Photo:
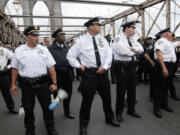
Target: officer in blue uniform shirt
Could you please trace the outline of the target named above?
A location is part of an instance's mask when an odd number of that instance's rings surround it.
[[[48,135],[58,135],[57,131],[55,130],[53,112],[48,109],[49,104],[51,103],[50,92],[51,91],[53,92],[57,90],[56,73],[54,68],[55,62],[52,56],[46,47],[43,46],[39,44],[39,27],[37,26],[29,26],[24,32],[27,42],[27,44],[22,45],[15,50],[14,56],[11,64],[12,68],[12,80],[11,89],[13,94],[16,95],[18,91],[18,89],[16,83],[17,76],[19,75],[18,79],[20,87],[21,87],[22,91],[22,103],[25,113],[24,123],[25,125],[26,131],[26,135],[35,135],[35,124],[34,126],[35,118],[34,113],[35,99],[36,95],[39,101],[43,111],[43,117],[47,131]]]
[[[80,135],[87,135],[87,128],[90,118],[90,112],[93,99],[96,93],[97,91],[98,93],[102,99],[103,103],[103,107],[105,114],[106,123],[119,128],[120,124],[116,121],[114,120],[114,116],[113,111],[111,105],[110,82],[108,76],[108,71],[106,71],[110,68],[112,60],[112,51],[107,42],[104,38],[99,35],[101,29],[101,25],[99,22],[99,18],[96,17],[91,19],[83,25],[87,27],[88,33],[81,38],[69,51],[67,55],[67,58],[72,66],[81,69],[83,73],[82,74],[82,79],[80,83],[79,90],[81,92],[82,96],[82,102],[80,110]],[[79,58],[80,62],[79,62],[77,58]]]
[[[70,112],[70,102],[72,93],[73,75],[72,71],[73,71],[71,66],[68,61],[66,57],[67,54],[69,49],[69,46],[65,44],[65,33],[61,30],[63,29],[59,28],[53,33],[52,37],[56,39],[55,40],[52,45],[48,47],[49,50],[54,58],[56,62],[55,68],[57,76],[57,82],[58,88],[61,88],[65,90],[68,94],[68,98],[63,101],[64,113],[64,114],[67,118],[74,119],[74,115]],[[55,93],[55,97],[57,94],[58,93]]]
[[[112,45],[114,57],[114,63],[115,71],[117,82],[117,90],[116,109],[116,116],[118,121],[121,122],[123,121],[123,117],[122,117],[124,105],[125,95],[126,90],[127,92],[127,114],[131,116],[136,118],[140,118],[141,117],[135,110],[136,89],[136,56],[134,55],[138,54],[143,53],[143,49],[141,44],[136,41],[133,37],[135,33],[135,25],[138,21],[133,21],[129,22],[126,22],[126,23],[122,25],[123,29],[123,32],[119,35],[116,36],[113,45]]]

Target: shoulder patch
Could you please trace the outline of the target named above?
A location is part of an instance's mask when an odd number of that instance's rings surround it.
[[[0,56],[4,56],[5,54],[4,55],[4,50],[2,48],[0,51]]]
[[[164,41],[158,41],[158,45],[161,45],[163,42]]]
[[[115,42],[119,42],[120,41],[120,37],[116,37],[115,40]]]

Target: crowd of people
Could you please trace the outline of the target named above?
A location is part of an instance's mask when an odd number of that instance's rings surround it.
[[[75,117],[70,108],[73,84],[74,79],[80,80],[80,84],[77,90],[81,93],[82,99],[79,117],[80,135],[87,135],[87,129],[90,118],[91,107],[95,94],[99,94],[103,103],[103,109],[106,123],[115,127],[120,127],[120,123],[124,121],[123,116],[124,107],[127,106],[127,114],[135,118],[141,118],[141,115],[137,112],[135,108],[137,100],[136,97],[136,86],[140,83],[149,84],[149,100],[154,104],[153,113],[158,118],[163,118],[162,109],[168,112],[174,112],[168,103],[168,90],[170,93],[170,97],[176,101],[180,100],[177,94],[173,81],[177,77],[175,74],[178,68],[180,53],[179,49],[180,43],[176,42],[175,35],[171,33],[170,28],[163,29],[155,35],[157,38],[148,37],[142,40],[141,39],[135,40],[134,35],[137,21],[126,22],[122,26],[122,32],[112,40],[110,33],[104,37],[100,36],[101,26],[99,18],[95,17],[87,21],[84,25],[88,32],[76,41],[73,40],[66,42],[65,34],[61,28],[58,29],[51,35],[54,40],[50,45],[50,38],[45,37],[43,43],[39,44],[39,26],[30,26],[23,31],[27,42],[20,42],[17,48],[12,47],[7,43],[0,42],[0,89],[8,109],[11,114],[18,114],[12,98],[11,93],[16,96],[20,87],[22,95],[22,103],[25,113],[24,123],[26,130],[26,135],[35,135],[35,118],[34,113],[35,99],[36,95],[43,111],[43,117],[48,135],[58,135],[54,125],[55,125],[53,113],[48,107],[51,102],[51,94],[56,97],[59,89],[63,89],[68,93],[68,98],[63,101],[64,116],[70,119],[74,119]],[[110,85],[116,84],[116,107],[114,113],[111,104],[111,94]],[[76,76],[74,72],[76,70]]]

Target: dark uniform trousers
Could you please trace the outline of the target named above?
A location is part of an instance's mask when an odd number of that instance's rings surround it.
[[[159,63],[157,61],[155,65],[155,70],[154,74],[156,75],[155,79],[154,96],[154,111],[158,111],[163,107],[168,107],[168,89],[169,87],[173,87],[174,86],[173,83],[173,63],[167,63],[165,62],[166,67],[168,71],[168,77],[164,77],[162,71],[162,69]]]
[[[37,95],[37,98],[42,108],[43,112],[43,117],[45,124],[46,128],[49,129],[53,128],[54,126],[54,122],[53,111],[50,111],[48,108],[48,107],[51,102],[51,100],[49,86],[50,83],[49,82],[44,80],[44,81],[39,84],[38,85],[37,87],[32,84],[31,84],[23,78],[20,77],[18,81],[19,81],[19,84],[22,89],[22,103],[25,113],[24,123],[26,128],[29,130],[34,130],[35,126],[34,127],[35,118],[34,114],[35,98]]]
[[[11,81],[10,83],[11,79],[10,81],[10,75],[9,74],[5,72],[1,72],[0,75],[0,89],[2,93],[2,95],[6,103],[7,108],[9,109],[13,109],[14,108],[14,104],[10,91]]]
[[[110,86],[110,82],[108,77],[108,73],[106,70],[106,72],[102,74],[98,74],[96,73],[97,69],[95,68],[89,68],[91,69],[86,69],[85,72],[82,73],[82,79],[80,83],[79,90],[81,92],[82,96],[82,102],[80,110],[80,127],[85,127],[88,125],[90,118],[90,112],[92,104],[94,97],[97,91],[98,93],[102,99],[103,104],[103,108],[105,115],[105,119],[108,120],[113,120],[114,118],[114,116],[111,105],[111,99]]]
[[[62,88],[64,90],[68,93],[68,98],[64,100],[63,99],[63,104],[64,112],[65,114],[69,114],[70,112],[70,102],[72,94],[72,88],[73,76],[72,69],[66,71],[64,70],[56,70],[57,78],[57,82],[58,88]],[[55,97],[57,94],[58,93],[55,93]]]
[[[154,85],[154,80],[156,76],[154,74],[154,66],[153,68],[150,64],[150,68],[149,71],[150,69],[149,74],[150,88],[150,92],[149,97],[153,99],[154,99],[154,87],[155,83]]]
[[[150,74],[149,76],[150,72],[150,67],[152,66],[148,63],[150,62],[146,60],[145,59],[143,68],[144,76],[144,81],[147,82],[148,82],[148,76],[150,79]]]
[[[111,80],[112,82],[116,82],[115,74],[114,69],[114,62],[112,62],[110,70]]]
[[[136,90],[136,63],[134,62],[124,62],[116,61],[115,64],[115,70],[117,81],[117,89],[116,106],[116,115],[122,115],[124,106],[125,97],[125,93],[127,90],[127,101],[128,109],[127,107],[129,113],[133,113],[135,112],[135,108]]]
[[[80,79],[78,78],[81,77],[81,70],[77,68],[76,69],[76,79]]]
[[[170,92],[170,94],[172,98],[177,97],[176,91],[175,87],[173,83],[174,79],[174,77],[176,70],[175,70],[177,63],[173,63],[173,71],[172,75],[171,75],[169,80],[171,81],[169,82],[168,83],[168,88]]]

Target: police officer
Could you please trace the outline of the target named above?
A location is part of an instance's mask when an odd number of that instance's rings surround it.
[[[173,78],[177,78],[175,74],[178,68],[180,56],[179,49],[179,47],[175,49],[177,59],[175,64],[174,62],[174,68],[172,81],[173,80],[175,79]],[[180,99],[177,95],[176,92],[174,85],[171,83],[171,85],[169,85],[170,94],[171,96],[170,95],[171,99],[172,99],[176,101],[179,101]],[[176,42],[176,39],[175,34],[172,34],[172,44]]]
[[[143,46],[144,50],[144,53],[143,54],[145,59],[144,74],[145,77],[143,77],[147,79],[145,80],[148,81],[147,76],[149,76],[150,89],[150,93],[149,97],[150,101],[154,102],[153,101],[153,97],[154,85],[153,80],[154,82],[154,69],[155,65],[154,58],[154,48],[153,44],[152,39],[153,38],[150,37],[146,38]]]
[[[173,110],[169,107],[168,102],[168,88],[171,82],[172,83],[173,69],[173,65],[176,61],[176,56],[174,47],[176,47],[180,45],[178,44],[173,44],[172,46],[171,37],[172,39],[171,35],[170,28],[167,28],[159,32],[160,37],[161,37],[155,44],[155,48],[154,50],[156,62],[155,67],[156,80],[155,81],[154,100],[154,115],[159,118],[163,117],[162,116],[161,109],[163,109],[167,111],[168,112],[173,112]]]
[[[16,83],[16,79],[19,74],[18,82],[22,90],[22,103],[25,113],[24,123],[25,125],[26,131],[26,135],[35,135],[35,124],[34,126],[35,119],[33,109],[34,109],[35,101],[35,96],[37,96],[43,111],[43,116],[48,135],[56,135],[58,134],[54,127],[54,121],[53,112],[48,109],[49,104],[51,103],[50,92],[51,91],[53,92],[57,90],[56,73],[54,68],[55,62],[52,56],[46,47],[42,46],[43,45],[38,44],[39,40],[39,27],[37,26],[29,26],[24,32],[27,42],[27,44],[22,45],[15,50],[14,56],[11,65],[12,63],[12,82],[11,86],[12,92],[15,96],[17,94],[18,90]],[[50,77],[50,79],[48,76],[48,72]]]
[[[88,33],[81,38],[69,51],[67,55],[67,57],[71,65],[77,68],[80,68],[83,72],[82,79],[80,83],[79,90],[81,92],[82,96],[82,102],[80,110],[80,135],[87,135],[87,126],[89,122],[90,118],[90,111],[94,96],[96,92],[97,91],[101,97],[103,102],[103,107],[105,114],[106,123],[114,126],[119,127],[119,123],[114,120],[114,116],[111,105],[110,83],[108,77],[108,73],[107,71],[110,67],[112,59],[112,51],[107,42],[104,38],[99,35],[101,28],[101,23],[100,25],[99,20],[97,17],[91,19],[83,25],[87,27]],[[77,59],[78,56],[81,62],[80,64],[78,60]]]
[[[143,52],[142,54],[138,54],[136,55],[137,59],[136,58],[137,68],[137,77],[136,75],[137,80],[137,84],[138,84],[143,81],[143,77],[142,79],[143,75],[142,77],[143,73],[144,65],[145,60]],[[140,37],[137,41],[143,46],[144,42]]]
[[[110,68],[111,82],[111,83],[115,84],[116,82],[116,80],[114,70],[114,65],[113,61],[114,57],[113,55],[112,63]],[[109,45],[112,49],[112,44],[111,35],[109,34],[105,36],[106,39],[109,44]]]
[[[15,107],[10,91],[11,82],[10,81],[10,76],[8,72],[10,69],[10,65],[8,65],[8,60],[12,60],[13,54],[11,51],[6,48],[3,47],[3,44],[0,40],[0,89],[2,93],[3,98],[6,103],[7,108],[9,109],[9,113],[14,114],[18,114],[18,112]]]
[[[144,54],[143,54],[145,58],[144,61],[144,70],[143,68],[144,74],[144,83],[147,84],[148,84],[149,78],[150,78],[149,74],[150,72],[150,68],[153,67],[151,66],[156,64],[152,61],[150,60],[152,60],[149,55],[151,51],[152,52],[153,52],[152,39],[153,38],[149,37],[145,39],[144,42],[143,46],[144,52]]]
[[[142,117],[135,111],[136,88],[136,59],[135,55],[138,53],[142,53],[143,49],[141,45],[137,41],[133,39],[133,36],[135,32],[135,23],[138,21],[132,21],[126,23],[122,25],[123,29],[123,33],[115,37],[115,40],[112,46],[113,46],[113,50],[115,67],[115,72],[117,80],[117,89],[116,108],[116,112],[117,120],[122,123],[123,119],[122,114],[123,112],[125,96],[125,92],[127,89],[127,114],[134,117],[138,118]]]
[[[56,39],[55,40],[52,45],[48,47],[49,50],[54,58],[56,62],[55,68],[57,76],[57,82],[58,88],[61,88],[65,90],[68,94],[68,99],[65,99],[63,102],[64,112],[65,116],[71,119],[74,119],[74,115],[71,113],[70,112],[70,103],[72,92],[72,85],[73,79],[72,72],[72,68],[69,63],[67,59],[66,60],[66,56],[68,52],[69,48],[65,43],[65,33],[61,30],[63,29],[59,28],[53,33],[52,37]],[[57,95],[57,94],[58,93],[54,94]]]
[[[46,47],[50,46],[50,44],[51,42],[49,37],[45,37],[43,42]]]

